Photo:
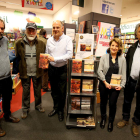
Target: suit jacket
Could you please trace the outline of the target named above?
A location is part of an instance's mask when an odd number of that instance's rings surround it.
[[[138,45],[138,42],[140,41],[135,42],[130,48],[129,48],[126,56],[127,70],[127,83],[129,81],[129,77],[130,77],[131,70],[133,59],[134,54]],[[139,91],[140,91],[140,75],[139,73],[139,78],[136,86],[136,90]]]

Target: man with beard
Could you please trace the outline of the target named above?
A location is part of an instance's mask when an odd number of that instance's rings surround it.
[[[2,103],[4,115],[5,121],[10,122],[16,123],[20,121],[19,119],[12,116],[11,113],[10,108],[10,104],[12,97],[12,82],[10,68],[10,62],[8,54],[8,40],[4,35],[3,37],[5,26],[4,20],[0,19],[0,98],[2,95],[3,100]],[[0,122],[0,137],[4,136],[6,134],[4,130],[1,127],[1,119]]]
[[[73,50],[72,42],[71,38],[63,33],[63,29],[64,27],[60,20],[58,20],[53,22],[53,36],[48,39],[46,47],[46,53],[49,54],[48,59],[50,62],[48,71],[51,87],[52,92],[51,93],[53,100],[54,104],[53,109],[48,115],[50,117],[54,116],[57,112],[58,114],[58,118],[60,122],[63,121],[64,115],[64,110],[66,94],[67,75],[67,60],[71,58],[72,58]]]
[[[26,119],[29,111],[30,105],[30,92],[31,78],[33,82],[35,101],[35,109],[42,113],[45,112],[44,108],[42,108],[41,101],[41,83],[42,77],[41,79],[42,74],[42,70],[43,69],[39,68],[39,63],[40,53],[45,53],[45,46],[44,42],[38,39],[37,38],[37,27],[35,23],[27,23],[26,27],[25,36],[21,39],[19,39],[16,43],[16,57],[18,58],[19,62],[19,71],[23,89],[22,102],[22,116],[21,114],[22,119]]]

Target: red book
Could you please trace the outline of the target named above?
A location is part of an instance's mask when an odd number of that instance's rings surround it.
[[[49,54],[46,54],[40,53],[39,66],[39,68],[46,69],[48,68],[49,62],[47,58],[48,58]]]

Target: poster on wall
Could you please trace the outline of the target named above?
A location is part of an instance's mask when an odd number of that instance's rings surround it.
[[[77,34],[78,38],[77,50],[75,58],[78,59],[83,59],[93,55],[93,51],[94,41],[94,34]]]
[[[107,48],[108,50],[110,40],[113,39],[114,35],[114,27],[116,27],[116,25],[102,22],[98,22],[99,29],[99,33],[97,37],[97,47],[95,55],[100,57],[101,56],[105,54],[106,54]]]
[[[101,0],[101,13],[105,14],[112,15],[114,14],[115,6],[115,2],[112,2],[112,0]]]
[[[53,0],[22,0],[22,7],[27,7],[40,9],[47,10],[53,10]]]
[[[85,25],[86,21],[82,21],[81,23],[80,21],[78,33],[84,33]]]

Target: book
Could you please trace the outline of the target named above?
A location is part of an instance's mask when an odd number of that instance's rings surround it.
[[[85,104],[81,104],[81,109],[84,110],[90,110],[90,104],[86,105]]]
[[[80,97],[71,97],[71,109],[74,110],[80,110]]]
[[[86,73],[93,74],[94,72],[94,60],[84,60],[84,73]]]
[[[82,83],[82,93],[93,93],[93,80],[88,80],[84,79]]]
[[[94,117],[90,116],[89,117],[83,118],[77,118],[77,126],[83,127],[90,126],[95,126],[95,124]]]
[[[49,62],[47,58],[49,55],[50,54],[46,54],[40,53],[39,66],[39,68],[46,69],[48,68]]]
[[[80,94],[80,79],[71,79],[71,93],[75,93]]]
[[[72,72],[75,73],[82,73],[82,60],[77,59],[73,59],[72,62]]]
[[[110,84],[112,88],[116,88],[114,87],[120,86],[121,82],[122,75],[118,74],[112,74],[111,79],[111,80]]]

